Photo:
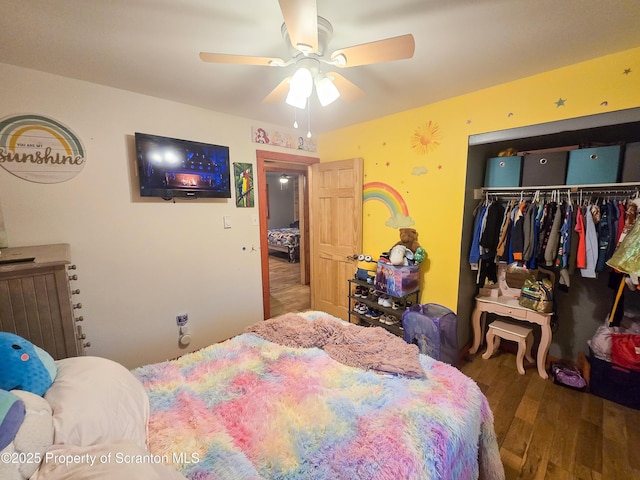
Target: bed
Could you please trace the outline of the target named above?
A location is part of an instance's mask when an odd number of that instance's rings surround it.
[[[58,360],[56,379],[42,397],[26,392],[17,392],[33,404],[30,422],[25,421],[13,443],[2,452],[2,459],[31,459],[27,474],[16,473],[7,462],[0,462],[0,478],[36,480],[126,478],[183,480],[312,479],[504,479],[490,407],[476,384],[456,369],[418,353],[416,348],[380,328],[358,327],[319,311],[287,315],[252,325],[241,335],[170,361],[145,366],[129,371],[113,361],[96,357],[80,357]],[[23,440],[37,438],[28,447]]]
[[[289,261],[293,263],[299,261],[300,236],[300,232],[299,228],[292,228],[288,227],[286,228],[268,229],[267,236],[268,247],[270,251],[276,251],[288,254]]]

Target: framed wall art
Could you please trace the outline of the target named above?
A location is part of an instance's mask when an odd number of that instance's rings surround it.
[[[236,207],[254,207],[255,203],[254,192],[253,167],[251,163],[234,163],[234,179],[236,190]]]

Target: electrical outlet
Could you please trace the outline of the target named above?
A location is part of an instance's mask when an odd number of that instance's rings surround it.
[[[180,315],[176,316],[176,322],[179,327],[181,327],[187,324],[188,320],[188,314],[182,314],[184,315]]]

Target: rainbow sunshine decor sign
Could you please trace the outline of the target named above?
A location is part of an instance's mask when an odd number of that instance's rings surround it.
[[[31,114],[20,114],[6,117],[0,119],[0,165],[11,173],[26,180],[41,183],[57,183],[69,180],[78,174],[84,166],[86,159],[86,153],[81,141],[74,132],[58,121],[41,115]]]

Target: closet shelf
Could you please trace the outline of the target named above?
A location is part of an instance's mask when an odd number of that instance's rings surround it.
[[[631,192],[640,190],[640,182],[628,182],[626,183],[592,184],[576,185],[567,185],[511,187],[485,187],[474,189],[474,199],[478,200],[483,198],[487,195],[506,196],[517,197],[515,196],[533,195],[537,191],[543,192],[557,190],[563,193],[569,191],[572,193],[581,193],[584,195],[617,195],[615,194],[625,195]]]

